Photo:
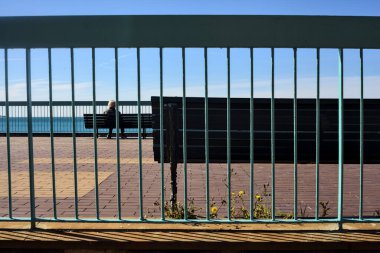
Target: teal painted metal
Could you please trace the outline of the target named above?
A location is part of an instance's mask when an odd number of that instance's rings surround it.
[[[182,108],[183,115],[182,120],[183,120],[182,124],[183,128],[183,159],[184,179],[184,219],[186,220],[188,217],[188,207],[187,192],[188,188],[187,181],[187,134],[186,107],[186,52],[184,46],[182,49],[182,69],[183,87]]]
[[[75,75],[74,54],[74,49],[70,47],[70,58],[71,64],[70,62],[71,71],[70,69],[71,75],[71,99],[72,127],[72,135],[73,157],[73,163],[74,185],[74,200],[75,216],[77,220],[79,218],[78,205],[79,200],[78,195],[78,183],[77,162],[77,155],[76,134],[76,122],[75,101]]]
[[[253,48],[250,48],[250,213],[250,220],[254,220],[254,203],[255,198],[254,193],[254,82],[254,55]]]
[[[364,102],[363,98],[364,94],[364,61],[363,50],[361,47],[360,52],[360,81],[361,79],[360,86],[360,164],[359,177],[360,183],[359,181],[360,186],[359,191],[359,219],[362,220],[363,218],[363,166],[364,146],[363,142],[364,142],[363,134],[364,128]]]
[[[380,44],[380,34],[372,32],[380,30],[380,17],[351,17],[317,16],[225,15],[130,15],[126,16],[66,16],[44,17],[0,17],[0,33],[3,37],[0,41],[0,47],[18,48],[77,47],[182,47],[232,47],[295,48],[378,48]]]
[[[315,220],[319,220],[319,161],[320,155],[319,157],[320,151],[320,50],[318,47],[316,51],[317,69],[316,100],[316,163],[315,180],[316,184],[315,195]]]
[[[95,183],[94,187],[95,191],[95,198],[96,210],[95,208],[96,214],[96,219],[100,220],[99,207],[99,196],[98,175],[98,156],[97,149],[98,151],[97,144],[97,129],[98,128],[94,127],[93,132],[93,142],[94,148],[93,146],[94,158],[94,173]],[[96,126],[96,110],[97,112],[96,103],[96,58],[95,49],[93,46],[92,51],[92,96],[93,102],[92,106],[93,110],[93,126]]]
[[[272,176],[271,180],[272,186],[271,190],[272,200],[271,207],[272,217],[272,221],[276,220],[275,203],[275,96],[275,78],[274,80],[275,74],[275,52],[274,48],[271,48],[271,170]]]
[[[164,162],[164,111],[163,90],[163,50],[161,47],[159,52],[160,56],[160,160],[161,182],[161,220],[165,220],[165,183]]]
[[[140,66],[140,48],[137,48],[137,94],[138,102],[137,100],[138,110],[138,157],[139,177],[139,195],[140,215],[140,220],[144,220],[143,207],[143,183],[142,164],[142,152],[141,131],[141,103],[140,105],[141,99],[141,79],[140,75],[141,71]]]
[[[118,219],[120,220],[122,219],[121,212],[121,189],[120,168],[120,149],[119,132],[120,128],[119,109],[119,74],[118,70],[119,66],[118,47],[114,49],[115,65],[115,87],[116,109],[116,162],[117,184],[117,211]]]
[[[298,152],[298,145],[297,133],[298,135],[297,126],[297,48],[293,48],[294,58],[294,91],[293,112],[293,122],[294,130],[293,128],[294,140],[294,148],[293,152],[294,156],[294,205],[293,209],[294,215],[294,219],[297,220],[298,218],[298,164],[298,160],[297,156]]]
[[[209,123],[208,98],[208,49],[204,47],[204,57],[205,79],[205,106],[204,104],[205,112],[205,156],[206,188],[206,219],[209,220],[210,218],[210,188],[209,179],[210,181],[209,172],[209,133],[208,135],[209,127]]]
[[[252,224],[252,221],[249,219],[235,219],[231,220],[223,219],[219,219],[215,221],[211,221],[204,219],[191,219],[183,220],[185,219],[167,220],[163,221],[160,219],[144,219],[143,223],[160,224],[172,224],[177,223],[192,224],[190,223],[199,224],[208,224],[212,223],[217,224]],[[96,219],[91,218],[78,220],[71,218],[62,218],[58,219],[44,218],[36,218],[37,222],[41,221],[58,222],[84,222],[82,223],[95,222],[120,223],[120,222],[135,223],[141,223],[142,221],[139,219],[125,219],[121,220],[115,219],[103,219],[100,221]],[[320,223],[327,224],[332,223],[336,223],[339,221],[335,218],[328,219],[321,219],[317,222],[313,219],[298,219],[296,223],[293,219],[277,219],[273,221],[266,219],[255,219],[255,223],[268,224],[268,223],[272,224],[301,223]],[[372,218],[365,219],[362,221],[357,220],[359,219],[353,218],[346,218],[342,221],[347,222],[359,222],[363,223],[374,222],[378,222],[380,219]],[[12,221],[28,221],[28,218],[21,218],[17,217]],[[0,217],[0,221],[8,221],[10,220],[1,218]]]
[[[52,88],[52,63],[51,48],[49,48],[48,51],[48,55],[49,77],[49,112],[50,134],[50,141],[51,157],[51,161],[52,183],[52,187],[53,209],[53,216],[56,220],[57,219],[56,188],[56,183],[55,162],[55,155],[54,134],[53,113],[53,107],[52,103],[53,99]]]
[[[228,191],[227,198],[228,196],[227,203],[228,208],[227,213],[228,220],[231,220],[231,206],[232,208],[231,201],[231,105],[230,92],[231,88],[230,79],[230,48],[227,48],[227,189]]]
[[[7,156],[8,188],[8,214],[10,219],[12,219],[13,215],[12,202],[12,177],[11,156],[11,147],[10,138],[9,109],[9,86],[8,65],[8,49],[4,49],[4,67],[5,81],[4,79],[5,85],[5,91],[6,121],[6,136],[7,152]]]
[[[340,222],[343,217],[343,181],[344,159],[344,103],[343,105],[344,99],[344,72],[343,49],[339,49],[339,77],[338,92],[339,97],[338,120],[338,146],[339,150],[338,157],[338,212],[337,217]]]
[[[35,227],[35,221],[36,217],[35,210],[35,198],[34,175],[34,162],[33,147],[32,112],[32,98],[31,75],[31,55],[30,48],[26,48],[26,77],[27,99],[27,104],[28,104],[27,108],[28,128],[28,150],[29,172],[29,176],[30,206],[30,212],[31,228],[34,229]]]

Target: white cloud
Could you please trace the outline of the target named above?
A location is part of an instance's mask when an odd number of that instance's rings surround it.
[[[49,101],[49,90],[48,83],[47,79],[34,79],[31,84],[32,88],[32,101]],[[26,90],[26,80],[12,80],[9,84],[9,97],[10,101],[24,101],[27,99]],[[58,81],[54,81],[52,86],[53,92],[53,100],[59,100],[59,101],[71,99],[71,83]],[[76,99],[80,100],[82,96],[82,91],[91,88],[91,82],[79,82],[75,83],[75,87]],[[0,93],[0,99],[5,101],[5,90],[1,88]]]

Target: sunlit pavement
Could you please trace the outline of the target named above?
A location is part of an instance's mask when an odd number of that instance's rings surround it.
[[[100,218],[116,218],[118,214],[116,139],[99,138],[97,142],[98,146],[98,170],[99,206]],[[120,190],[121,214],[123,218],[140,218],[139,196],[139,176],[138,143],[137,139],[120,139]],[[75,217],[74,184],[72,138],[68,137],[54,137],[56,205],[57,217]],[[11,137],[12,205],[13,217],[30,217],[29,172],[27,137]],[[96,218],[96,207],[93,139],[89,137],[77,137],[78,210],[80,218]],[[36,216],[49,218],[53,216],[52,171],[50,141],[50,137],[34,137],[33,142],[34,146],[35,196]],[[143,213],[146,218],[159,218],[161,214],[161,177],[160,164],[153,160],[153,139],[144,139],[142,143],[142,171]],[[298,215],[313,218],[315,211],[315,164],[300,164],[298,168]],[[289,214],[293,212],[294,180],[293,164],[276,164],[276,213]],[[199,218],[204,217],[206,208],[206,173],[204,164],[188,164],[188,199]],[[336,217],[338,165],[332,165],[320,165],[320,192],[319,201],[328,203],[327,217]],[[231,189],[234,194],[236,215],[241,215],[241,206],[249,209],[250,169],[248,164],[232,164]],[[380,176],[379,165],[364,165],[364,215],[372,216],[380,209],[379,184]],[[344,216],[357,216],[359,205],[359,165],[344,165]],[[218,218],[226,217],[226,208],[222,203],[227,197],[227,189],[226,182],[227,168],[226,164],[210,164],[210,202],[219,208]],[[254,193],[262,195],[264,205],[271,206],[271,164],[254,164]],[[0,215],[8,218],[8,190],[6,138],[0,137]],[[184,191],[183,164],[178,164],[178,199],[182,204],[184,200]],[[165,201],[170,199],[170,174],[169,164],[165,164],[164,176],[165,188]],[[264,196],[264,187],[267,183],[268,196]],[[238,196],[239,191],[244,191],[241,200]],[[323,210],[320,205],[320,215]]]

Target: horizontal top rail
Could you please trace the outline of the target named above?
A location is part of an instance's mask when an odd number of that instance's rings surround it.
[[[69,101],[52,101],[52,105],[55,106],[71,106],[73,102]],[[25,101],[10,101],[8,106],[27,106],[27,102]],[[32,106],[49,106],[49,101],[32,101]],[[137,101],[119,101],[119,105],[136,106],[138,105]],[[74,101],[75,105],[80,106],[84,106],[88,105],[88,106],[92,105],[92,101]],[[108,103],[108,101],[96,101],[96,105],[106,106]],[[143,106],[150,106],[152,102],[148,101],[142,101],[139,103]],[[0,106],[6,106],[6,102],[2,101],[0,101]]]
[[[131,15],[127,16],[65,16],[43,17],[0,17],[0,47],[5,48],[93,47],[264,47],[287,48],[380,48],[380,17],[314,16],[301,16],[219,15]]]

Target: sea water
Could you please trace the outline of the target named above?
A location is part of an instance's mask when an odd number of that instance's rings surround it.
[[[72,133],[72,117],[53,117],[53,127],[54,133]],[[11,133],[28,133],[27,117],[9,117],[9,127]],[[50,133],[50,117],[32,117],[32,133]],[[75,120],[76,129],[76,133],[93,133],[93,129],[86,129],[84,125],[84,117],[76,117]],[[0,116],[0,133],[6,133],[6,117]],[[138,129],[125,129],[125,133],[137,133]],[[99,133],[105,133],[109,131],[106,129],[99,129]],[[153,129],[146,129],[146,133],[151,133]]]

